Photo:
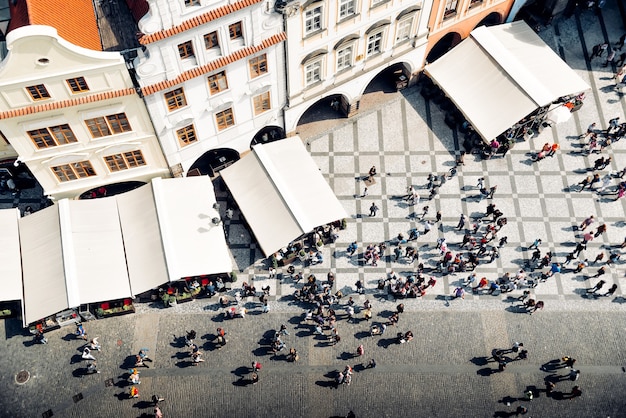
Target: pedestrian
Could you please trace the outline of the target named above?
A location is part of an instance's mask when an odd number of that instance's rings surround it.
[[[442,216],[441,211],[437,211],[435,219],[435,223],[437,223],[441,222]]]
[[[377,171],[375,166],[372,166],[369,171],[369,173],[368,171],[369,177],[373,177],[374,176],[377,174]]]
[[[602,224],[598,226],[595,235],[594,233],[594,237],[597,237],[601,235],[606,232],[607,227],[606,224]]]
[[[253,372],[251,375],[251,383],[254,385],[258,383],[259,379],[259,374],[257,372]]]
[[[577,184],[581,186],[581,187],[578,191],[578,192],[582,192],[587,186],[591,186],[591,184],[593,177],[591,176],[587,176],[587,177]]]
[[[555,143],[550,147],[550,151],[548,151],[547,156],[551,156],[550,157],[554,156],[555,152],[560,148],[559,144]]]
[[[618,287],[616,283],[615,282],[603,296],[612,296],[614,294]]]
[[[594,287],[587,291],[589,293],[596,293],[597,291],[601,290],[605,283],[605,281],[604,280],[600,280]]]
[[[356,352],[357,356],[363,356],[364,354],[364,348],[362,344],[358,346]]]
[[[81,357],[86,360],[96,360],[94,356],[91,354],[91,350],[87,347],[84,347]]]
[[[507,236],[503,236],[505,237],[501,237],[499,242],[498,247],[503,247],[506,243],[507,245],[508,238]]]
[[[431,226],[429,222],[428,221],[424,221],[423,223],[424,227],[424,231],[423,234],[427,234],[431,230]]]
[[[540,238],[536,238],[533,242],[528,248],[528,250],[535,248],[536,250],[541,245],[542,241]]]
[[[595,215],[591,215],[583,221],[580,226],[579,229],[584,230],[589,226],[595,221],[594,216]]]
[[[85,329],[83,325],[80,322],[76,324],[77,326],[76,333],[75,333],[77,337],[81,338],[86,341],[87,341],[87,334]]]
[[[467,220],[467,216],[465,214],[461,214],[459,220],[458,224],[457,225],[457,229],[460,230],[465,226]]]
[[[572,368],[569,375],[570,380],[575,381],[577,381],[578,380],[580,375],[580,371]]]
[[[533,400],[534,396],[532,390],[527,390],[529,391],[524,392],[524,396],[526,400],[531,401]]]
[[[588,263],[586,258],[585,260],[578,263],[576,268],[574,272],[577,273],[581,272],[584,268],[588,266]]]
[[[370,207],[370,211],[369,216],[371,217],[375,216],[379,208],[376,204],[377,203],[372,203],[372,205]]]
[[[621,257],[621,255],[620,254],[616,252],[612,252],[610,255],[608,260],[607,261],[607,265],[611,265],[618,261]]]
[[[552,381],[548,380],[545,381],[546,392],[546,396],[549,397],[550,397],[556,386]]]
[[[604,257],[604,253],[602,252],[601,251],[591,263],[592,265],[596,263],[596,262],[600,262],[602,261]]]
[[[574,397],[578,397],[582,396],[582,392],[579,386],[574,386],[570,394],[570,399],[573,399]]]
[[[624,34],[623,34],[615,44],[615,49],[620,50],[621,50],[624,45],[626,38],[626,33]]]
[[[619,121],[620,117],[619,116],[609,120],[607,129],[605,133],[606,133],[607,136],[612,130],[620,128],[619,127]]]
[[[604,64],[603,63],[603,67],[607,67],[608,65],[614,61],[616,54],[616,50],[612,49],[611,49]]]
[[[482,177],[478,179],[476,189],[480,190],[484,188],[484,177]]]
[[[587,129],[586,134],[580,136],[585,138],[591,135],[595,132],[596,124],[597,126],[596,122],[594,122],[590,124]]]
[[[362,194],[361,193],[361,198],[368,196],[368,187],[365,187]]]
[[[488,196],[486,196],[490,199],[492,199],[494,196],[495,192],[497,188],[497,185],[493,185],[495,186],[490,187]]]
[[[602,266],[596,273],[594,276],[591,276],[592,278],[599,277],[605,274],[606,270],[605,266]]]
[[[376,367],[376,363],[375,359],[372,358],[368,363],[367,368],[374,368]]]

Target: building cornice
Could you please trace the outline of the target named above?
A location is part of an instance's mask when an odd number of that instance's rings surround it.
[[[258,3],[262,2],[264,0],[242,0],[235,3],[222,6],[192,18],[180,24],[169,29],[158,31],[148,35],[144,35],[139,39],[139,43],[143,45],[147,45],[170,37],[175,35],[200,26],[212,21],[220,18]]]
[[[136,94],[136,90],[133,88],[127,88],[125,89],[117,90],[83,96],[61,101],[55,101],[8,110],[0,113],[0,120],[25,116],[37,113],[61,109],[76,106],[117,98],[134,94]]]
[[[244,48],[226,56],[221,57],[207,64],[184,72],[172,80],[167,80],[144,87],[141,89],[144,96],[151,95],[161,91],[165,90],[189,80],[206,74],[215,71],[232,63],[243,59],[286,40],[286,34],[282,32],[264,40],[261,44]]]

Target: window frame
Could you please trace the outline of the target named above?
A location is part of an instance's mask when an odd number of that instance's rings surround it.
[[[304,83],[307,88],[323,81],[323,64],[325,58],[321,57],[317,59],[313,59],[304,65]],[[313,66],[317,67],[318,76],[318,80],[309,80],[309,73],[315,73],[315,69],[308,69]]]
[[[187,8],[195,6],[200,6],[200,0],[184,0],[184,6]]]
[[[189,40],[177,45],[179,56],[181,60],[186,60],[195,58],[195,51],[194,49],[192,40]]]
[[[79,142],[68,124],[62,124],[49,127],[35,129],[26,132],[37,149],[46,149]],[[58,127],[58,131],[54,129]]]
[[[344,20],[357,15],[358,6],[357,1],[359,0],[339,0],[338,5],[338,21],[340,22]],[[342,15],[342,7],[345,5],[351,5],[352,12],[348,13]],[[349,11],[350,7],[350,6],[346,7]]]
[[[198,141],[198,140],[194,124],[191,124],[176,130],[176,134],[180,147],[184,147],[194,143]]]
[[[223,110],[215,113],[216,126],[218,131],[222,131],[236,125],[232,106],[228,108]]]
[[[187,106],[186,95],[185,97],[184,89],[182,86],[164,93],[164,97],[168,111],[171,112]]]
[[[268,73],[268,66],[267,53],[263,53],[263,54],[253,57],[248,60],[250,76],[251,79],[253,79]],[[264,66],[264,72],[262,70]],[[259,70],[255,70],[256,67]]]
[[[130,151],[121,153],[108,155],[103,157],[105,164],[111,173],[117,172],[134,168],[142,167],[147,165],[145,159],[141,150]]]
[[[86,126],[91,135],[92,139],[96,139],[132,131],[132,127],[124,111],[116,114],[100,116],[83,120]],[[106,132],[105,134],[104,127],[106,127]],[[119,116],[123,115],[123,119]],[[112,123],[116,123],[115,127]],[[119,129],[115,128],[119,125]],[[94,135],[97,131],[98,135]]]
[[[366,46],[366,59],[380,54],[383,52],[383,46],[385,29],[382,29],[367,35]],[[370,51],[370,45],[374,44],[378,43],[377,50],[373,51]]]
[[[336,68],[337,72],[348,70],[354,66],[355,50],[355,42],[353,42],[348,44],[344,45],[336,50]],[[349,49],[350,50],[349,63],[350,64],[346,65],[340,66],[340,61],[345,61],[345,56],[341,53]]]
[[[39,85],[27,86],[25,87],[30,96],[33,101],[37,101],[50,99],[51,97],[47,89],[44,84],[37,84]]]
[[[66,79],[66,82],[73,94],[77,94],[85,92],[90,91],[89,87],[84,77],[80,76],[78,77],[73,78],[69,79]]]
[[[444,7],[443,19],[445,20],[450,18],[456,16],[458,8],[459,2],[459,0],[445,0]]]
[[[211,96],[218,94],[229,89],[228,78],[225,69],[221,71],[210,75],[207,79],[209,87],[209,91]],[[222,79],[225,84],[224,89],[220,85]],[[215,85],[215,90],[213,86],[213,85]]]
[[[408,41],[411,39],[411,35],[414,22],[415,14],[413,14],[400,19],[396,24],[396,28],[395,45],[400,44]],[[401,29],[407,29],[407,36],[401,39],[398,37]],[[408,28],[404,28],[403,25],[408,24]]]
[[[228,25],[229,38],[232,42],[233,41],[243,40],[244,36],[243,29],[243,21],[239,21]],[[238,29],[233,32],[233,28]]]
[[[257,95],[253,97],[253,105],[254,115],[257,116],[267,111],[271,110],[271,95],[269,90],[265,92]]]
[[[217,31],[213,31],[208,33],[203,36],[204,41],[206,50],[216,49],[220,49],[219,36]],[[209,38],[214,37],[214,42]]]
[[[59,182],[66,182],[91,177],[97,176],[97,174],[89,160],[75,162],[49,167]]]
[[[483,0],[470,0],[469,4],[468,9],[472,9],[473,8],[478,7],[486,2]]]
[[[303,26],[305,37],[319,32],[324,29],[323,19],[324,15],[324,4],[315,3],[313,6],[304,11],[303,16],[304,22]],[[309,22],[318,23],[315,25],[311,25],[311,28],[308,28]],[[308,16],[309,13],[314,13],[318,11],[315,15]],[[315,22],[316,17],[318,18],[318,22]]]

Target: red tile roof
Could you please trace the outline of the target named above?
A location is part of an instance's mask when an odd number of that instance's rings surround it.
[[[29,115],[36,113],[49,111],[101,101],[130,95],[137,93],[133,87],[125,89],[83,96],[61,101],[53,101],[43,104],[33,105],[1,112],[0,113],[0,120]]]
[[[245,58],[281,42],[286,41],[286,34],[283,32],[264,40],[260,45],[247,47],[226,56],[221,57],[211,63],[184,72],[174,79],[160,82],[142,88],[142,91],[145,96],[153,94],[157,92],[165,90],[182,83],[193,78],[198,77],[226,66],[234,62]]]
[[[24,0],[10,6],[11,20],[9,30],[28,25],[47,25],[56,28],[60,37],[76,45],[93,50],[102,50],[101,42],[94,9],[92,1],[82,0]]]
[[[160,31],[141,37],[139,41],[143,46],[169,37],[220,18],[252,5],[259,3],[264,0],[242,0],[237,2],[219,7],[203,14],[195,17],[169,29]]]

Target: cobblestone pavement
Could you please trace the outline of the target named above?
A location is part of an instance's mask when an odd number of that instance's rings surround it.
[[[214,299],[201,299],[166,310],[155,304],[138,304],[137,314],[85,323],[90,336],[99,336],[104,350],[95,354],[102,374],[79,377],[81,340],[74,340],[71,327],[48,333],[49,345],[32,345],[15,319],[0,323],[5,338],[0,340],[0,416],[15,417],[151,416],[150,396],[157,392],[167,399],[162,407],[165,416],[241,416],[312,417],[345,416],[352,408],[358,417],[423,416],[427,417],[506,416],[522,403],[533,417],[626,417],[624,360],[626,284],[622,262],[610,267],[604,279],[619,286],[613,297],[588,296],[598,264],[578,274],[566,269],[532,291],[547,308],[533,316],[522,313],[516,300],[522,290],[500,295],[469,295],[463,300],[450,300],[449,295],[463,277],[459,275],[443,276],[424,298],[408,300],[397,331],[412,330],[417,338],[408,344],[395,344],[391,327],[383,337],[366,337],[367,322],[351,324],[340,317],[339,330],[343,340],[333,348],[321,337],[312,336],[310,325],[300,324],[303,309],[289,298],[296,286],[289,278],[269,280],[263,256],[239,217],[224,221],[234,259],[240,271],[239,282],[254,280],[257,288],[271,285],[271,313],[261,314],[256,300],[247,299],[248,318],[224,321]],[[398,303],[376,289],[377,280],[393,269],[400,275],[414,271],[412,264],[394,262],[389,254],[374,268],[344,254],[349,242],[358,241],[361,246],[394,238],[419,224],[410,215],[429,205],[429,220],[441,209],[443,223],[418,241],[421,261],[432,268],[438,255],[433,245],[437,237],[445,237],[455,251],[461,236],[454,228],[461,213],[479,217],[488,203],[474,200],[476,180],[485,175],[488,185],[498,185],[493,201],[509,220],[501,233],[509,237],[499,259],[479,266],[478,274],[492,279],[519,269],[530,256],[527,245],[540,236],[544,252],[550,248],[561,262],[581,236],[572,228],[593,213],[609,230],[591,242],[583,257],[594,259],[597,252],[613,250],[624,240],[624,203],[590,192],[572,192],[598,156],[581,156],[578,136],[594,121],[604,130],[610,118],[625,115],[624,100],[613,88],[612,69],[598,60],[589,63],[588,50],[603,39],[615,42],[623,32],[623,12],[610,0],[600,16],[586,12],[567,20],[557,19],[539,34],[592,86],[583,107],[567,122],[545,129],[538,137],[517,145],[505,157],[486,161],[467,157],[458,174],[444,185],[436,198],[411,208],[395,198],[409,185],[424,186],[428,172],[445,173],[451,166],[459,149],[459,135],[444,124],[443,111],[420,96],[418,86],[395,95],[383,105],[367,109],[352,119],[341,120],[333,129],[305,138],[312,155],[352,218],[336,243],[324,247],[324,264],[298,267],[323,278],[330,269],[337,273],[336,289],[351,295],[358,277],[366,283],[365,295],[354,296],[359,306],[368,298],[374,305],[374,321],[385,321]],[[531,402],[518,400],[528,388],[543,389],[543,379],[550,374],[539,367],[566,354],[575,357],[582,376],[576,383],[567,380],[556,383],[557,398],[580,383],[584,396],[570,401],[547,398],[542,391]],[[130,356],[145,346],[155,362],[141,372],[140,399],[123,399]],[[263,339],[283,322],[289,325],[288,347],[296,347],[302,359],[296,364],[286,363],[282,354],[271,360]],[[502,373],[491,373],[495,363],[485,363],[494,348],[507,348],[515,341],[523,341],[530,353],[529,360],[512,362]],[[206,361],[197,367],[191,366],[177,337],[195,328]],[[356,366],[373,357],[379,365],[374,369],[356,369],[352,385],[333,388],[333,374],[347,364]],[[552,158],[533,164],[528,155],[546,142],[558,142],[562,149]],[[626,164],[623,140],[602,152],[613,157],[613,163],[602,174],[623,169]],[[356,180],[374,164],[380,173],[366,198],[358,198],[364,185]],[[247,368],[255,358],[264,364],[258,385],[246,385]],[[226,327],[229,343],[217,351],[212,338],[218,326]],[[30,372],[30,379],[21,386],[13,378],[21,369]],[[382,208],[377,217],[363,216],[373,201]],[[365,347],[365,358],[349,358],[360,343]],[[226,195],[217,188],[218,197],[224,202]]]

